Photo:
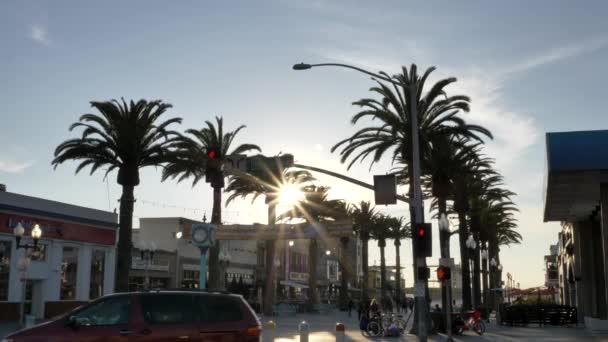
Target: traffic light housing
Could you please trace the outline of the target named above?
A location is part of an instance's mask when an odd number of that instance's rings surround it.
[[[223,188],[223,177],[221,167],[221,153],[219,149],[215,148],[208,148],[206,151],[206,155],[205,178],[207,183],[220,183]]]
[[[436,271],[437,273],[437,279],[440,281],[446,281],[451,279],[451,271],[450,267],[444,266],[439,266]]]
[[[430,223],[422,223],[414,225],[413,236],[413,241],[416,253],[416,257],[432,257],[432,232]]]
[[[417,268],[417,279],[420,280],[426,281],[427,280],[430,278],[430,267],[420,266],[418,267]]]

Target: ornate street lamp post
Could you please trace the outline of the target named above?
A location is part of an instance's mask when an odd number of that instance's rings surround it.
[[[40,251],[40,247],[38,243],[42,235],[42,231],[40,228],[39,224],[35,224],[31,230],[31,237],[33,242],[32,244],[22,243],[22,239],[25,233],[25,229],[20,221],[13,230],[16,243],[16,249],[24,249],[24,255],[18,262],[17,266],[20,273],[20,279],[22,283],[22,299],[20,307],[20,322],[23,327],[25,324],[25,306],[26,294],[27,270],[31,264],[31,260],[28,253],[37,253]]]
[[[480,254],[482,261],[482,272],[483,280],[482,278],[483,288],[483,301],[484,307],[488,308],[488,261],[489,253],[487,249],[483,248],[480,253]]]
[[[466,246],[469,250],[469,258],[471,285],[474,281],[474,271],[473,269],[475,250],[477,246],[477,242],[475,240],[472,233],[471,233],[466,241]],[[473,292],[471,295],[473,308],[477,307],[478,303],[475,302],[475,296]],[[473,289],[473,286],[471,286],[471,289]]]
[[[231,258],[230,254],[226,251],[220,251],[218,258],[218,261],[221,271],[222,269],[223,275],[221,278],[223,283],[223,289],[226,290],[228,289],[227,272],[227,270],[230,264]]]
[[[149,269],[153,262],[155,251],[156,253],[156,243],[152,242],[147,243],[143,241],[139,245],[140,254],[140,258],[144,265],[144,289],[150,289]]]

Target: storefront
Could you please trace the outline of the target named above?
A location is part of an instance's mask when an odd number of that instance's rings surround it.
[[[18,320],[19,308],[25,290],[29,313],[39,318],[50,317],[88,300],[113,292],[114,284],[115,250],[117,214],[8,192],[0,190],[0,271],[0,320]],[[24,275],[18,268],[18,261],[26,255],[25,249],[17,248],[13,230],[19,223],[26,229],[22,243],[31,243],[30,234],[33,227],[38,224],[43,232],[39,242],[40,250],[35,253],[27,252],[31,262]]]

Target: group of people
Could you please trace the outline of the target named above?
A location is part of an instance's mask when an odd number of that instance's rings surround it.
[[[400,307],[406,314],[408,310],[412,311],[414,306],[414,302],[411,298],[406,298],[400,303],[396,303],[396,305],[389,299],[385,300],[382,306],[374,297],[373,299],[366,301],[360,301],[357,306],[358,318],[359,322],[364,317],[368,319],[380,315],[383,311],[392,312],[395,305],[399,311]],[[349,300],[348,309],[349,307],[349,317],[354,304],[352,300]]]

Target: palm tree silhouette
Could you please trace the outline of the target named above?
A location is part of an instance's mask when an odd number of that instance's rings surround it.
[[[295,170],[297,171],[288,171],[282,168],[278,169],[266,167],[262,166],[262,169],[254,174],[240,174],[230,176],[228,185],[225,192],[231,192],[226,201],[226,206],[235,199],[239,197],[244,198],[252,195],[252,203],[260,196],[265,196],[265,202],[268,206],[268,224],[272,225],[276,223],[276,208],[279,202],[282,189],[287,186],[292,186],[302,189],[304,184],[313,181],[314,177],[307,171]],[[273,266],[276,252],[276,240],[269,240],[265,242],[266,254],[266,279],[263,308],[265,314],[271,315],[273,311],[273,306],[275,293],[274,284],[274,280],[276,276],[276,270]]]
[[[216,125],[209,121],[205,121],[206,127],[199,129],[189,129],[184,132],[190,136],[182,136],[171,144],[171,152],[169,160],[163,171],[162,182],[169,178],[176,179],[180,182],[191,177],[193,188],[205,175],[213,190],[213,203],[211,223],[218,225],[222,223],[221,211],[222,197],[222,190],[225,176],[222,166],[229,156],[241,154],[252,151],[262,151],[256,144],[243,144],[231,149],[235,139],[239,132],[247,126],[242,125],[233,131],[224,132],[223,118],[216,116]],[[221,244],[217,241],[209,250],[209,288],[219,288],[220,280],[218,258]],[[218,153],[210,158],[207,153],[212,150]],[[211,169],[212,174],[208,174]]]
[[[366,303],[369,299],[368,286],[369,271],[368,258],[368,244],[370,237],[370,230],[374,220],[379,215],[374,206],[371,206],[370,201],[362,201],[357,205],[352,205],[350,213],[353,223],[353,228],[355,232],[357,232],[362,243],[362,270],[363,274],[362,285],[362,298]]]
[[[309,224],[316,226],[329,222],[333,222],[348,218],[348,213],[343,200],[335,199],[328,199],[328,192],[330,188],[323,186],[310,185],[303,188],[303,199],[290,210],[278,216],[278,220],[283,220],[302,219]],[[311,293],[309,300],[311,305],[320,303],[317,288],[317,276],[316,269],[318,254],[318,238],[311,238],[309,244],[309,258],[308,262],[309,274],[309,286]]]
[[[131,266],[132,226],[134,203],[134,187],[140,184],[139,170],[144,167],[162,165],[167,159],[168,146],[180,137],[179,133],[167,129],[170,125],[181,122],[181,118],[173,118],[161,122],[161,116],[172,106],[159,100],[150,102],[143,100],[126,102],[123,98],[120,102],[116,100],[99,102],[95,101],[90,102],[91,106],[97,110],[100,114],[83,114],[78,121],[70,126],[70,131],[79,128],[83,128],[82,137],[66,140],[56,148],[52,164],[55,168],[66,161],[73,160],[80,161],[76,173],[89,166],[91,174],[103,167],[107,167],[105,177],[113,170],[118,170],[117,183],[123,187],[120,202],[119,233],[117,252],[116,279],[115,289],[119,292],[128,292],[129,271]]]

